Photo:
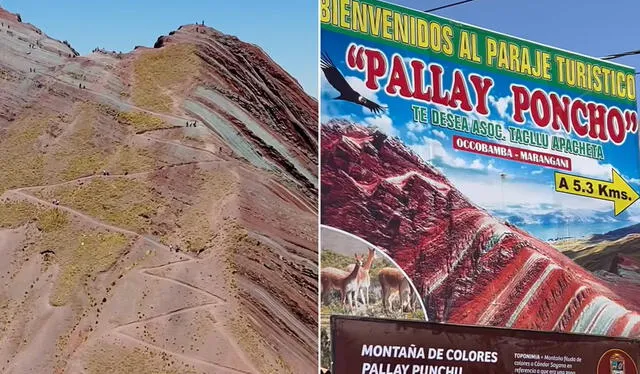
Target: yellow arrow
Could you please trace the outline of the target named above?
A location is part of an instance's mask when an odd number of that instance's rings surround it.
[[[555,172],[555,191],[557,192],[592,198],[614,202],[614,215],[617,216],[638,200],[640,196],[622,177],[616,170],[612,169],[612,181],[607,181],[568,174],[559,172]]]

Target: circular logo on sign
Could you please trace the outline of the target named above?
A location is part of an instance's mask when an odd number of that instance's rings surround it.
[[[617,349],[613,349],[604,353],[599,360],[597,368],[597,374],[639,374],[636,364],[632,357],[622,350]]]

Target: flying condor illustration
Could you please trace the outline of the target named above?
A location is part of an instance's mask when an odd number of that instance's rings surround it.
[[[332,99],[337,100],[341,100],[351,102],[365,107],[372,111],[373,113],[378,114],[385,111],[386,108],[364,97],[352,88],[341,73],[336,67],[326,53],[323,53],[321,57],[321,68],[327,80],[341,95]]]

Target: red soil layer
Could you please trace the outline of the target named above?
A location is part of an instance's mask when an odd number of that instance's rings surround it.
[[[430,320],[531,329],[581,332],[577,324],[605,329],[612,322],[606,333],[610,335],[622,335],[620,327],[640,310],[640,304],[620,296],[616,286],[596,277],[546,243],[513,226],[505,224],[471,202],[450,183],[444,175],[420,159],[399,142],[377,131],[341,120],[333,120],[322,126],[321,137],[321,210],[322,223],[354,234],[382,248],[407,272],[425,298]],[[607,299],[604,307],[591,314],[581,314],[598,295]],[[625,307],[629,313],[621,316],[611,312]],[[637,325],[630,332],[637,335]]]
[[[0,254],[9,261],[1,262],[2,274],[19,274],[16,279],[3,276],[0,300],[12,301],[0,309],[0,373],[98,372],[130,372],[161,372],[151,358],[161,356],[171,372],[269,372],[296,373],[317,370],[317,102],[287,73],[256,46],[204,26],[187,25],[160,38],[153,48],[138,47],[127,54],[102,50],[80,57],[68,43],[54,40],[35,27],[0,8],[0,200],[0,209],[6,204],[38,205],[45,211],[63,210],[69,219],[63,225],[70,241],[82,233],[122,233],[132,242],[115,255],[114,266],[86,278],[83,289],[70,287],[72,293],[63,305],[52,305],[48,298],[64,277],[65,266],[76,264],[57,253],[47,271],[36,267],[43,261],[39,245],[42,234],[34,221],[22,222],[19,218],[0,216],[1,226],[7,218],[21,223],[11,230],[0,227]],[[131,213],[131,221],[123,221],[120,213],[108,217],[69,197],[92,185],[100,185],[98,204],[105,211],[121,205],[126,213],[146,195],[144,213]],[[269,168],[245,156],[254,153],[267,160]],[[216,92],[210,100],[198,100],[200,91]],[[187,104],[196,102],[205,108],[194,114]],[[86,368],[97,358],[99,370]],[[101,293],[96,302],[87,290]],[[140,365],[127,359],[133,351]],[[225,129],[232,137],[221,136]],[[136,184],[136,188],[117,187]]]

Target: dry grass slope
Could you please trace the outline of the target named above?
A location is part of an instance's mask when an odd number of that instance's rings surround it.
[[[103,162],[107,155],[98,147],[94,143],[95,132],[93,126],[98,120],[98,113],[91,105],[87,104],[80,106],[74,119],[75,125],[73,130],[63,138],[64,145],[56,154],[56,158],[65,162],[66,160],[66,166],[62,173],[63,180],[70,180],[93,174],[103,166]]]
[[[257,367],[261,373],[270,374],[294,374],[291,370],[280,357],[274,359],[268,358],[262,353],[268,344],[262,336],[257,332],[257,328],[248,317],[242,315],[238,315],[231,320],[231,330],[236,340],[240,346],[248,355],[251,360]]]
[[[122,128],[117,135],[123,141],[116,143],[112,143],[99,136],[101,131],[96,130],[97,125],[105,128],[111,126],[118,127],[115,119],[104,115],[103,110],[96,105],[79,104],[71,115],[49,113],[45,110],[35,110],[29,115],[14,122],[0,138],[0,193],[15,188],[63,182],[98,173],[103,169],[109,169],[113,174],[132,173],[154,169],[159,165],[152,152],[126,144],[126,139],[134,133],[133,129]],[[150,119],[133,126],[144,126],[148,128],[162,125]]]
[[[13,229],[21,226],[32,220],[35,220],[41,210],[36,206],[26,202],[19,201],[17,202],[8,202],[0,204],[0,228],[7,229]]]
[[[39,214],[37,218],[37,225],[38,229],[46,233],[49,233],[60,230],[67,226],[69,222],[68,215],[66,212],[56,209],[47,209]]]
[[[258,331],[251,319],[245,313],[239,312],[231,319],[230,330],[235,340],[253,363],[263,373],[293,373],[287,365],[280,357],[268,357],[263,353],[268,344]],[[228,289],[239,299],[241,294],[236,278],[242,272],[238,265],[237,257],[253,248],[257,248],[261,244],[255,239],[251,238],[246,230],[234,220],[230,219],[224,222],[215,238],[217,247],[224,250],[226,266],[224,270],[224,276],[226,280]],[[237,308],[242,308],[240,303]]]
[[[107,270],[115,263],[130,243],[130,239],[119,233],[86,233],[62,231],[50,239],[59,241],[64,240],[64,235],[75,234],[72,239],[67,239],[66,248],[62,248],[58,245],[53,246],[61,253],[58,263],[63,267],[50,300],[51,304],[55,306],[65,305],[78,289],[79,285],[96,274]]]
[[[155,373],[153,374],[197,374],[196,370],[188,365],[177,361],[174,357],[163,352],[159,353],[145,348],[127,348],[114,345],[108,345],[95,348],[91,353],[87,366],[87,374],[103,374],[107,368],[109,374]]]
[[[48,251],[54,254],[53,259],[61,268],[55,283],[54,291],[50,299],[50,303],[55,306],[65,305],[79,288],[81,282],[94,276],[98,273],[109,269],[117,260],[131,243],[131,239],[122,234],[116,233],[102,232],[74,226],[67,213],[55,208],[46,209],[26,202],[11,202],[0,204],[0,228],[15,228],[34,221],[39,230],[39,234],[27,245],[26,252],[27,256],[38,254],[44,251]]]
[[[147,112],[136,112],[122,112],[118,113],[117,118],[120,123],[132,127],[136,133],[140,133],[148,131],[162,129],[170,128],[172,127],[163,120],[148,113]]]
[[[124,145],[117,148],[116,152],[108,159],[106,167],[112,174],[137,173],[154,169],[161,164],[154,156],[152,152],[147,150],[126,145]]]
[[[62,171],[63,181],[71,180],[81,177],[95,174],[102,170],[107,169],[116,174],[127,172],[133,173],[148,170],[156,167],[158,163],[153,157],[152,153],[147,150],[127,145],[125,141],[112,146],[97,136],[101,132],[96,130],[96,126],[108,127],[113,125],[115,133],[119,132],[123,140],[135,133],[136,126],[147,128],[155,126],[165,126],[158,123],[155,117],[138,116],[130,113],[121,113],[112,108],[102,105],[83,104],[78,110],[74,128],[64,139],[64,147],[61,147],[55,157],[59,160],[66,161],[66,168]],[[126,119],[133,129],[127,127],[121,128],[113,121]]]
[[[238,290],[236,276],[238,269],[236,259],[237,253],[245,248],[248,240],[250,240],[248,233],[242,226],[237,223],[235,219],[231,219],[224,222],[218,233],[215,234],[216,243],[216,247],[224,250],[225,274],[225,278],[227,283],[227,287],[231,292],[232,294],[236,294]]]
[[[186,195],[180,199],[171,198],[179,191],[167,192],[157,188],[153,178],[163,178],[158,174],[149,175],[149,179],[135,179],[128,177],[112,177],[108,178],[96,177],[81,184],[69,184],[35,192],[36,196],[48,201],[58,199],[62,204],[73,208],[106,223],[143,234],[157,235],[164,244],[178,245],[181,249],[193,252],[199,252],[212,245],[216,239],[217,223],[212,221],[212,216],[217,216],[229,198],[233,198],[233,193],[238,190],[237,178],[234,173],[225,170],[213,171],[198,169],[184,177],[180,193]]]
[[[135,84],[132,96],[134,103],[138,106],[158,112],[169,113],[173,107],[173,98],[166,92],[183,84],[192,78],[198,76],[201,62],[197,55],[195,46],[182,44],[180,45],[171,45],[158,49],[146,51],[134,62],[134,80]]]
[[[171,243],[178,244],[187,251],[198,252],[211,245],[215,237],[215,231],[220,229],[210,220],[214,210],[221,211],[226,199],[239,189],[238,181],[235,175],[227,170],[213,171],[199,170],[190,176],[195,192],[192,197],[196,203],[184,209],[177,219],[177,225],[179,229],[163,237],[162,241],[167,244]]]
[[[68,123],[69,119],[65,115],[39,114],[31,114],[14,122],[5,134],[0,137],[0,179],[0,194],[9,189],[26,186],[43,184],[44,178],[45,155],[39,148],[39,140],[48,128],[55,126],[55,123]]]
[[[73,208],[105,222],[140,233],[149,233],[151,225],[151,218],[162,205],[159,194],[149,187],[146,183],[122,177],[108,179],[96,178],[80,186],[72,185],[64,185],[49,191],[38,192],[36,195],[46,200],[57,198],[62,204]]]
[[[185,335],[195,340],[208,339],[217,332],[240,346],[255,367],[265,373],[293,373],[283,357],[297,361],[297,352],[283,349],[280,339],[264,338],[272,332],[278,337],[285,320],[277,325],[269,322],[269,309],[279,310],[276,304],[263,303],[257,311],[250,298],[251,288],[275,274],[262,273],[263,267],[273,272],[273,266],[258,260],[275,254],[239,222],[244,208],[237,161],[189,148],[189,143],[212,149],[225,145],[215,135],[204,128],[183,131],[145,110],[123,111],[121,104],[132,103],[155,112],[180,113],[180,101],[201,78],[204,50],[193,45],[169,43],[166,47],[134,52],[135,60],[109,63],[106,56],[85,59],[79,68],[92,78],[86,95],[64,87],[64,81],[85,80],[84,74],[59,69],[50,71],[60,82],[38,76],[45,89],[16,92],[19,98],[35,103],[15,110],[21,114],[0,131],[0,196],[7,190],[32,187],[6,196],[14,199],[26,192],[44,200],[41,204],[22,201],[0,200],[0,228],[20,228],[8,234],[8,248],[15,248],[3,278],[11,292],[21,297],[0,297],[0,335],[14,346],[8,365],[31,365],[28,358],[15,356],[44,342],[36,356],[54,364],[42,370],[64,373],[76,357],[87,360],[83,370],[89,373],[196,373],[195,366],[181,361],[198,362],[168,351],[160,352],[123,337],[114,342],[101,335],[107,327],[127,320],[126,307],[119,307],[121,287],[114,289],[116,282],[131,282],[126,275],[133,270],[151,288],[164,277],[135,268],[157,253],[160,257],[144,264],[158,274],[166,273],[167,282],[186,303],[204,297],[209,283],[189,285],[198,266],[211,270],[210,281],[226,313],[220,324],[195,318],[190,326],[198,330]],[[280,207],[264,217],[276,229],[298,212],[282,198]],[[180,244],[181,251],[211,251],[202,256],[184,255],[152,243],[154,237],[166,243]],[[307,267],[281,256],[285,276],[303,280],[293,273]],[[289,228],[292,239],[313,240],[307,232],[299,233],[295,224]],[[142,328],[151,340],[159,339],[158,330],[146,329],[147,321]],[[172,318],[183,310],[170,310],[155,316]],[[305,304],[308,298],[307,289],[302,297],[284,300]],[[219,255],[226,260],[226,268],[219,273]],[[34,308],[38,303],[45,302],[59,308]],[[11,72],[0,71],[0,79],[11,80]],[[246,84],[263,84],[260,74]],[[139,134],[169,128],[156,134],[158,138]],[[122,103],[100,99],[119,95]],[[108,177],[98,175],[103,168],[111,173]],[[213,326],[210,334],[205,334],[203,326]],[[34,78],[25,76],[24,89]],[[196,306],[204,311],[213,302]],[[148,309],[161,308],[164,299]],[[152,319],[163,329],[162,318]],[[186,148],[174,143],[181,138]],[[46,204],[57,199],[61,205]],[[44,347],[54,341],[56,347]],[[184,257],[195,257],[181,263]],[[89,338],[95,345],[85,344]]]

